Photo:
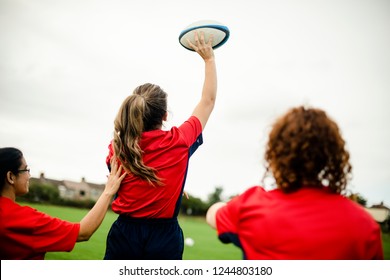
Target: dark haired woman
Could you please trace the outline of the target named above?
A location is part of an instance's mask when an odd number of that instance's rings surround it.
[[[219,202],[210,207],[206,216],[207,222],[216,229],[220,240],[225,243],[233,243],[242,249],[244,259],[383,259],[383,253],[380,228],[371,216],[361,206],[344,196],[348,180],[352,170],[349,160],[349,154],[345,148],[345,143],[335,122],[329,118],[325,112],[319,109],[310,109],[299,107],[290,110],[275,122],[270,133],[265,155],[267,172],[271,173],[275,179],[277,188],[270,191],[258,186],[249,189],[227,203]]]
[[[4,260],[15,259],[44,259],[46,252],[63,251],[71,251],[74,247],[76,242],[87,241],[99,227],[103,220],[114,195],[117,191],[121,182],[125,175],[121,175],[122,167],[118,169],[115,161],[113,161],[112,170],[104,190],[92,209],[87,214],[79,223],[73,223],[52,217],[27,206],[22,206],[15,202],[17,196],[21,196],[29,192],[30,171],[22,152],[18,149],[11,147],[0,148],[0,251],[0,259]]]
[[[212,46],[212,38],[206,43],[203,33],[195,35],[195,45],[191,44],[192,48],[202,57],[205,63],[205,77],[202,95],[191,116],[182,124],[167,131],[161,129],[163,122],[167,117],[167,95],[159,86],[151,84],[145,84],[138,87],[134,90],[133,94],[126,98],[120,108],[114,123],[115,129],[114,138],[109,147],[108,163],[114,153],[128,174],[123,181],[116,198],[113,202],[112,210],[120,215],[112,226],[108,235],[105,259],[182,259],[184,244],[182,231],[177,220],[186,177],[189,159],[192,154],[202,143],[202,132],[214,107],[217,90],[217,81],[216,66]]]

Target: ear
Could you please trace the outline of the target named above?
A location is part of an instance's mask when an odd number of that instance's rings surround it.
[[[14,184],[14,177],[15,175],[10,171],[8,171],[6,175],[6,179],[7,183],[12,184],[10,185]]]
[[[163,117],[163,121],[167,121],[168,117],[168,112],[165,112],[164,116]]]

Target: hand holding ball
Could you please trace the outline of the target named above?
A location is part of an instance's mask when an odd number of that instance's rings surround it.
[[[195,40],[194,42],[195,35],[195,31],[199,32],[197,33],[203,32],[204,36],[205,42],[208,42],[212,33],[213,37],[213,41],[212,45],[213,49],[215,49],[221,46],[226,43],[229,38],[230,34],[228,27],[216,21],[207,20],[198,21],[193,23],[188,26],[180,33],[179,37],[179,41],[182,46],[191,51],[195,50],[188,44],[188,40],[195,45]]]

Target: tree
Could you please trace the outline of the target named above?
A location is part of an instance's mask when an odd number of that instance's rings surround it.
[[[28,201],[35,202],[56,203],[60,200],[59,191],[57,187],[53,185],[49,184],[42,184],[36,183],[30,185],[29,192],[25,195],[22,198]]]
[[[204,202],[199,198],[189,195],[189,198],[184,197],[182,198],[181,209],[182,214],[187,215],[201,216],[205,215],[208,208],[205,202]]]
[[[210,206],[215,203],[221,201],[222,201],[221,194],[222,196],[223,188],[220,186],[216,186],[214,192],[212,193],[208,196],[208,200],[207,202],[208,206]]]
[[[181,213],[185,215],[204,216],[211,205],[217,202],[222,201],[221,194],[222,196],[223,188],[219,186],[217,188],[216,186],[214,192],[208,195],[208,197],[207,202],[202,201],[200,198],[194,197],[189,194],[189,200],[185,197],[182,198],[181,209]]]
[[[358,193],[353,193],[348,196],[351,200],[352,200],[365,207],[367,203],[367,199],[366,199],[361,195]]]

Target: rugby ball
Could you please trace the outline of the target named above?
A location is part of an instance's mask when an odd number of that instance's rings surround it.
[[[182,46],[190,51],[194,51],[190,46],[187,41],[187,39],[191,41],[191,43],[195,44],[194,39],[194,32],[198,30],[198,33],[202,31],[205,37],[205,42],[208,42],[210,35],[214,34],[212,47],[215,49],[223,45],[228,40],[230,35],[230,31],[227,26],[219,22],[211,20],[202,20],[193,23],[189,25],[180,33],[179,37],[179,41]]]

